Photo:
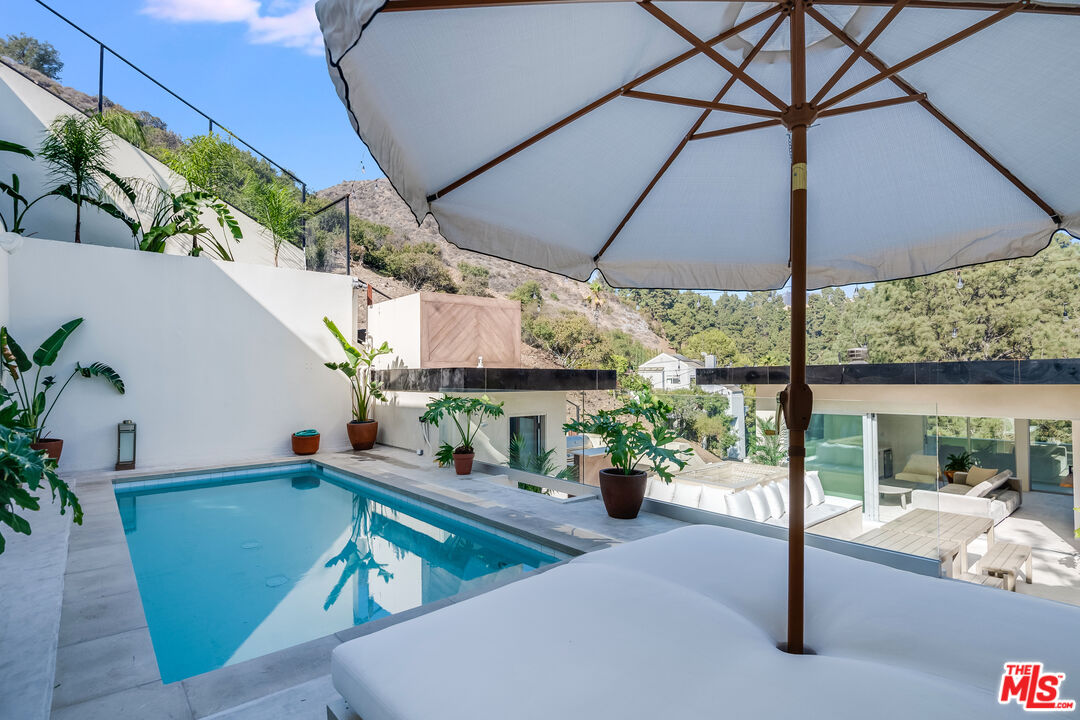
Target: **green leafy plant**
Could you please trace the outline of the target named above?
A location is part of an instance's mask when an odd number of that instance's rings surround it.
[[[111,108],[99,114],[95,114],[93,118],[115,135],[126,141],[137,148],[144,148],[147,142],[142,123],[137,117],[129,112]]]
[[[34,494],[44,485],[48,486],[54,499],[59,498],[61,515],[70,507],[76,524],[82,524],[83,512],[78,500],[67,484],[57,474],[55,461],[48,459],[45,453],[31,448],[32,436],[21,429],[0,425],[0,522],[10,527],[13,531],[27,535],[31,535],[31,526],[27,519],[17,514],[19,510],[36,511],[40,509],[39,498]],[[6,544],[4,537],[0,533],[0,554],[4,551]]]
[[[21,225],[22,218],[28,208],[42,198],[38,198],[33,201],[28,201],[21,193],[20,180],[18,174],[12,173],[10,183],[0,179],[0,190],[12,200],[12,213],[10,219],[6,217],[0,211],[0,219],[8,231],[21,235],[24,231]],[[6,152],[21,155],[32,159],[36,156],[31,150],[17,143],[0,140],[0,152]]]
[[[531,473],[566,480],[576,480],[575,468],[568,466],[561,466],[554,460],[555,448],[540,452],[531,452],[527,449],[525,436],[518,434],[513,434],[510,439],[508,449],[508,463],[509,467]],[[519,482],[517,487],[539,493],[546,493],[543,488],[531,484]]]
[[[255,218],[271,233],[274,249],[274,265],[278,264],[280,248],[286,242],[298,242],[300,235],[300,221],[307,213],[296,196],[295,188],[281,181],[269,183],[260,182],[252,175],[244,186],[244,193],[254,209]]]
[[[648,461],[658,476],[666,482],[670,482],[672,478],[671,466],[683,469],[687,462],[684,458],[691,454],[689,450],[673,450],[664,446],[677,439],[669,424],[670,406],[647,390],[631,395],[623,405],[613,410],[601,410],[581,420],[566,423],[563,427],[566,432],[599,435],[606,446],[615,470],[624,475],[633,475],[643,461]]]
[[[112,134],[103,124],[91,118],[73,115],[61,115],[52,122],[38,152],[39,157],[48,165],[50,181],[61,183],[47,195],[63,197],[72,202],[76,208],[74,241],[80,244],[82,211],[83,205],[90,205],[123,222],[134,235],[139,231],[139,223],[109,200],[101,189],[108,185],[114,186],[134,207],[136,200],[135,191],[127,181],[116,174],[109,168]]]
[[[77,318],[64,324],[44,341],[30,359],[4,326],[0,328],[0,357],[3,369],[13,382],[14,392],[7,393],[17,409],[10,421],[14,426],[25,429],[30,435],[32,442],[38,442],[47,435],[46,422],[60,397],[71,381],[77,376],[84,378],[101,377],[120,394],[125,394],[124,382],[116,371],[104,363],[95,362],[87,366],[77,363],[69,376],[49,400],[49,395],[58,384],[55,375],[42,376],[42,371],[55,363],[65,342],[84,320]],[[32,381],[28,383],[29,373],[36,366]]]
[[[324,323],[340,344],[347,357],[345,361],[324,363],[327,368],[340,371],[349,378],[352,392],[352,414],[355,422],[368,422],[370,413],[370,407],[373,400],[385,400],[380,383],[372,377],[371,369],[375,359],[393,351],[385,341],[378,348],[369,343],[358,348],[349,342],[328,317],[323,317]]]
[[[235,259],[229,247],[229,241],[239,242],[243,236],[240,225],[231,212],[229,206],[212,194],[201,190],[193,190],[177,194],[152,184],[143,190],[145,204],[150,207],[153,214],[139,241],[139,250],[163,253],[170,238],[180,236],[190,237],[189,256],[199,256],[204,250],[221,261],[231,261]],[[226,237],[222,242],[202,221],[203,211],[209,211]]]
[[[951,473],[960,472],[966,472],[973,466],[979,465],[979,459],[974,454],[965,451],[959,453],[948,455],[946,464],[942,471]]]
[[[503,402],[494,403],[486,394],[480,397],[468,397],[447,394],[427,402],[426,411],[421,417],[421,421],[437,427],[444,418],[449,418],[457,431],[459,441],[456,446],[443,442],[435,456],[440,467],[453,463],[453,454],[468,454],[474,452],[473,442],[483,423],[485,417],[497,418],[503,416]]]

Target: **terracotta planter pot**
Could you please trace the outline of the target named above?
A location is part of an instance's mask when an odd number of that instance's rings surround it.
[[[647,477],[645,471],[636,471],[628,476],[615,468],[607,468],[599,471],[599,481],[603,502],[610,517],[620,519],[632,519],[637,517],[645,495]]]
[[[297,455],[311,455],[316,453],[319,449],[321,436],[319,434],[313,435],[298,436],[297,434],[292,434],[292,451]]]
[[[455,452],[453,455],[455,470],[457,475],[466,475],[471,474],[475,453],[459,453]]]
[[[31,448],[35,450],[43,450],[48,457],[58,462],[61,456],[64,441],[61,439],[45,439],[35,443],[31,443]]]
[[[378,428],[378,421],[369,420],[360,422],[352,421],[347,424],[347,432],[352,448],[357,451],[366,450],[370,450],[375,444]]]

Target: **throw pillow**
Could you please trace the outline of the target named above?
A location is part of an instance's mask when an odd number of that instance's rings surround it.
[[[805,484],[810,496],[810,500],[809,505],[816,505],[821,504],[824,500],[824,492],[822,484],[817,471],[805,472]]]
[[[760,522],[764,521],[770,517],[769,509],[764,490],[761,486],[756,486],[748,491],[750,501],[751,501],[754,519]]]
[[[984,468],[973,466],[969,470],[965,481],[967,485],[974,487],[984,481],[988,480],[999,472],[993,468]]]
[[[750,520],[754,520],[755,516],[750,497],[749,491],[743,491],[732,494],[727,497],[727,508],[729,513],[733,516]]]
[[[781,518],[785,512],[784,502],[780,492],[778,484],[774,482],[770,482],[764,486],[765,497],[769,508],[770,517],[777,518]]]
[[[674,483],[667,483],[656,477],[646,495],[652,499],[665,502],[672,502],[675,490]]]
[[[704,510],[723,514],[728,512],[727,505],[727,496],[731,495],[726,491],[719,488],[708,486],[704,486],[702,489],[698,507]]]
[[[675,487],[672,501],[677,504],[692,507],[697,507],[701,495],[702,487],[699,485],[672,482]]]

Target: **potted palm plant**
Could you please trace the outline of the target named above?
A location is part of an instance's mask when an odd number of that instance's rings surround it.
[[[967,472],[971,467],[979,464],[978,458],[965,450],[957,454],[952,454],[948,455],[946,464],[943,469],[943,473],[951,483],[956,472]]]
[[[373,379],[371,371],[375,358],[393,352],[386,342],[376,348],[370,342],[358,347],[351,344],[328,317],[324,317],[323,322],[338,341],[347,356],[345,361],[324,363],[327,368],[340,371],[349,378],[352,396],[352,408],[353,420],[347,424],[347,431],[350,442],[354,450],[369,450],[374,446],[378,429],[378,423],[370,417],[371,405],[374,400],[385,400],[380,383]]]
[[[503,415],[503,404],[494,402],[486,395],[479,397],[469,397],[450,395],[445,395],[438,398],[433,398],[426,406],[427,410],[421,417],[421,421],[437,427],[444,417],[448,417],[453,423],[458,435],[458,445],[442,443],[436,455],[437,462],[442,466],[453,464],[458,475],[467,475],[471,473],[475,453],[473,442],[486,417],[497,418]]]
[[[637,516],[645,495],[647,474],[645,470],[637,468],[644,461],[651,463],[654,472],[665,482],[671,482],[672,476],[669,466],[674,466],[681,470],[687,464],[683,457],[690,454],[690,450],[674,450],[664,447],[676,439],[667,419],[672,409],[647,389],[635,394],[622,406],[613,410],[602,410],[581,420],[566,423],[563,427],[565,432],[599,435],[607,447],[613,466],[599,471],[599,479],[602,498],[609,516],[620,519],[632,519]]]
[[[54,460],[59,460],[64,440],[47,437],[46,422],[60,397],[75,376],[86,378],[101,377],[120,394],[125,394],[124,382],[115,370],[103,363],[96,362],[86,366],[78,363],[50,400],[48,395],[59,383],[54,375],[42,376],[43,370],[54,365],[66,340],[83,322],[83,318],[76,318],[64,324],[44,341],[30,359],[4,326],[0,328],[0,364],[14,383],[14,391],[9,394],[18,410],[11,424],[24,429],[30,434],[33,449],[43,450]],[[30,372],[36,364],[36,369],[29,383]]]

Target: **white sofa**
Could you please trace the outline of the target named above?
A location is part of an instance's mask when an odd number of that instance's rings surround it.
[[[668,502],[785,527],[788,523],[789,497],[786,479],[768,481],[756,486],[735,492],[717,486],[685,482],[677,479],[667,484],[655,476],[650,476],[645,497],[664,502]],[[825,495],[821,482],[816,471],[806,472],[806,490],[804,500],[804,527],[813,532],[842,539],[850,539],[862,533],[862,502],[841,497]]]
[[[362,720],[682,720],[824,718],[831,720],[995,719],[1028,717],[1019,706],[998,704],[997,691],[1006,661],[1042,660],[1046,672],[1065,673],[1064,698],[1078,698],[1080,611],[1074,607],[964,582],[926,577],[810,547],[806,547],[805,642],[817,655],[791,656],[775,649],[786,630],[787,543],[722,527],[697,525],[585,555],[553,569],[342,644],[332,652],[332,684]]]
[[[911,504],[913,508],[978,516],[992,519],[995,525],[999,523],[1014,512],[1022,504],[1022,498],[1020,481],[1012,476],[1012,470],[1005,469],[988,479],[972,486],[966,483],[967,473],[960,472],[954,473],[953,482],[945,485],[938,491],[920,490],[913,490]]]

